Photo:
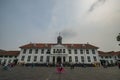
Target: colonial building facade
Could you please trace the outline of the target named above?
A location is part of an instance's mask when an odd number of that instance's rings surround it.
[[[17,59],[18,61],[18,63],[23,63],[27,64],[32,63],[44,64],[48,63],[52,64],[61,63],[68,63],[81,64],[85,63],[83,64],[88,64],[99,63],[103,61],[108,63],[111,64],[116,64],[116,62],[120,60],[120,51],[114,52],[115,51],[108,52],[98,51],[98,47],[92,45],[87,43],[88,44],[70,44],[70,43],[68,44],[62,43],[62,38],[63,37],[59,36],[57,38],[57,43],[31,43],[24,45],[19,48],[22,50],[18,51],[10,51],[0,50],[0,64],[5,63],[5,64],[12,63]]]
[[[57,43],[32,43],[24,45],[19,48],[21,48],[20,53],[18,56],[18,62],[21,63],[49,63],[53,64],[60,63],[81,63],[90,64],[96,62],[100,62],[98,52],[98,47],[94,46],[90,44],[63,44],[62,42],[62,38],[63,37],[59,36],[57,38]]]
[[[120,59],[120,51],[116,52],[112,51],[111,52],[107,52],[99,51],[99,55],[100,61],[105,61],[109,64],[116,64],[118,60],[119,62]]]
[[[8,51],[0,50],[0,64],[5,63],[6,64],[15,62],[13,61],[16,60],[20,52],[21,51]]]

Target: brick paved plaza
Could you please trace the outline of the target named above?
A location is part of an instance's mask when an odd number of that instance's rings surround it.
[[[5,71],[1,69],[1,66],[0,69],[0,80],[120,80],[120,69],[117,68],[119,67],[111,67],[107,68],[97,67],[89,67],[85,68],[79,67],[74,67],[76,68],[72,70],[68,67],[65,67],[65,73],[59,74],[55,72],[55,67],[32,67],[34,68],[28,67],[21,67],[17,66],[13,68],[9,71]]]

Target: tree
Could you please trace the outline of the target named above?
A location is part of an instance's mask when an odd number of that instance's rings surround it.
[[[117,37],[117,41],[119,41],[120,43],[120,32],[119,35]],[[119,43],[119,45],[120,45],[120,44]]]

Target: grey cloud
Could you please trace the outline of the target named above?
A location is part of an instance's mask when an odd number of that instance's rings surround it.
[[[107,0],[98,0],[92,4],[89,9],[88,12],[92,12],[94,10],[99,6],[104,4],[106,1]]]
[[[61,31],[61,33],[63,37],[68,39],[69,38],[77,36],[77,33],[71,29],[63,29],[65,30]]]

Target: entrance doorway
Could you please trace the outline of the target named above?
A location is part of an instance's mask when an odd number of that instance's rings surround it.
[[[55,64],[55,56],[53,56],[53,64]]]
[[[61,57],[59,55],[57,58],[57,63],[61,63]]]
[[[66,60],[66,59],[67,58],[63,57],[63,61],[65,64]]]

